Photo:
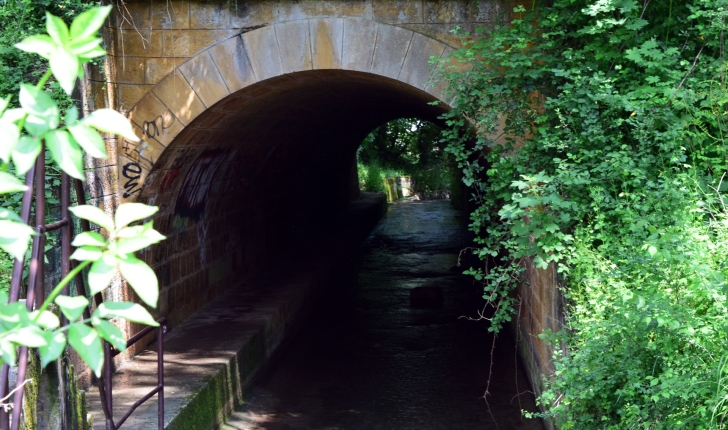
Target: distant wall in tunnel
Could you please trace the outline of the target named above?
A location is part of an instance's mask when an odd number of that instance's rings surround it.
[[[255,270],[275,270],[275,258],[289,258],[313,245],[314,236],[326,235],[340,220],[347,203],[356,196],[355,149],[374,127],[399,117],[416,117],[435,122],[447,107],[442,83],[431,83],[431,57],[446,57],[461,41],[449,31],[457,25],[466,30],[491,25],[513,6],[501,1],[374,0],[242,1],[127,0],[123,10],[117,9],[103,30],[109,55],[102,67],[91,69],[86,82],[86,110],[110,106],[128,115],[142,143],[106,139],[110,159],[90,166],[88,186],[93,203],[112,213],[122,201],[141,201],[160,207],[153,223],[169,239],[142,252],[140,257],[152,266],[160,279],[160,298],[157,316],[167,316],[174,326]],[[548,361],[536,336],[543,326],[530,323],[525,353]],[[135,299],[131,290],[116,282],[104,293],[107,299]],[[530,322],[552,318],[545,306]],[[532,297],[550,300],[542,289]],[[132,324],[124,330],[130,334],[139,329]],[[540,363],[532,373],[536,375],[543,367]],[[439,100],[439,107],[427,104]]]

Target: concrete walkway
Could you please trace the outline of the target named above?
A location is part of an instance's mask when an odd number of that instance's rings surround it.
[[[274,270],[268,270],[253,279],[246,280],[203,308],[169,333],[164,339],[165,393],[165,429],[208,430],[221,422],[225,413],[241,402],[243,394],[286,338],[297,329],[299,322],[325,287],[350,260],[385,210],[384,196],[363,193],[360,199],[351,204],[342,224],[330,241],[307,255],[298,254],[282,259]],[[113,378],[114,414],[117,421],[131,405],[156,385],[156,350],[153,346],[116,371]],[[153,397],[137,409],[120,429],[157,430],[157,400]],[[95,430],[105,428],[98,392],[94,388],[87,396]]]

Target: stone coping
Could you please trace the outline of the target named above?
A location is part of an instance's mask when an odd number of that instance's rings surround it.
[[[316,247],[320,251],[278,262],[276,267],[240,283],[200,310],[166,335],[164,340],[165,394],[165,429],[207,430],[215,428],[243,397],[246,390],[269,362],[286,338],[291,335],[324,289],[348,263],[386,210],[386,202],[383,194],[364,193],[350,204],[341,226],[325,246]],[[116,370],[113,379],[114,416],[117,421],[131,405],[154,387],[157,379],[156,346],[152,345],[142,353]],[[157,429],[157,401],[155,396],[140,406],[121,428],[138,430]],[[97,388],[93,387],[87,395],[88,409],[93,418],[93,429],[106,429]]]

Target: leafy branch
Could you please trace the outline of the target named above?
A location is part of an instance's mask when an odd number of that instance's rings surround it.
[[[80,262],[55,287],[39,308],[31,311],[21,302],[8,303],[8,296],[0,292],[0,362],[15,365],[17,346],[37,348],[44,366],[58,358],[69,343],[96,374],[100,375],[103,364],[102,338],[120,350],[126,349],[126,342],[120,330],[108,320],[118,318],[153,326],[159,325],[143,306],[129,302],[105,302],[98,305],[90,318],[78,320],[90,304],[86,297],[71,297],[60,294],[76,275],[89,267],[88,284],[92,296],[106,289],[118,271],[147,306],[156,307],[159,293],[156,275],[148,265],[135,257],[134,253],[165,239],[152,226],[152,221],[137,224],[157,212],[158,208],[138,203],[129,203],[119,206],[113,219],[95,206],[77,206],[70,209],[73,214],[97,225],[108,233],[84,232],[75,237],[72,244],[76,249],[71,258]],[[52,76],[69,96],[79,78],[83,77],[83,65],[106,54],[97,33],[111,11],[111,6],[92,8],[76,17],[69,28],[60,18],[46,13],[46,34],[31,36],[14,45],[20,50],[38,55],[48,62],[49,68],[35,85],[21,83],[19,94],[20,107],[10,108],[10,96],[0,99],[0,194],[24,192],[28,189],[11,171],[16,175],[24,175],[31,169],[44,147],[48,148],[54,161],[62,171],[77,179],[85,179],[82,164],[83,151],[95,158],[107,158],[102,133],[116,134],[135,142],[139,140],[125,117],[110,109],[99,109],[81,119],[75,105],[62,112],[58,104],[44,89]],[[21,262],[34,232],[14,211],[4,208],[0,211],[0,247]],[[59,317],[49,309],[55,304],[69,323],[61,327]]]

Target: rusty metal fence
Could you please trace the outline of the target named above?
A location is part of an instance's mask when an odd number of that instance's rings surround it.
[[[69,259],[73,251],[71,243],[75,232],[69,209],[71,202],[71,183],[72,181],[78,205],[86,204],[82,181],[71,179],[64,171],[61,175],[60,206],[60,220],[47,224],[45,220],[46,216],[45,185],[45,151],[41,151],[34,166],[26,175],[25,184],[28,188],[23,195],[20,215],[24,223],[29,224],[33,199],[35,203],[35,235],[33,239],[28,267],[27,285],[22,284],[25,261],[14,260],[9,297],[9,303],[18,302],[24,289],[26,308],[31,311],[39,308],[45,299],[44,270],[44,260],[46,240],[46,234],[60,229],[61,269],[61,278],[67,276],[75,262]],[[98,378],[98,386],[107,430],[118,430],[137,407],[156,394],[158,398],[158,429],[164,430],[164,380],[163,357],[163,335],[166,331],[166,319],[161,318],[159,327],[147,327],[127,341],[127,348],[153,331],[157,329],[158,367],[158,385],[133,405],[116,424],[113,419],[112,386],[112,374],[113,358],[120,353],[104,340],[104,368],[102,377]],[[10,392],[10,365],[4,364],[0,373],[0,399],[12,395],[12,408],[0,408],[0,430],[18,430],[20,425],[29,352],[27,347],[21,347],[18,356],[16,387]],[[86,297],[86,290],[81,272],[74,279],[77,295]],[[81,219],[81,231],[90,231],[89,221]],[[93,299],[97,307],[104,300],[98,292]],[[68,284],[61,292],[65,295],[70,295],[70,286]],[[84,312],[84,318],[90,318],[91,310],[87,308]],[[61,322],[64,326],[68,322],[62,315]]]

